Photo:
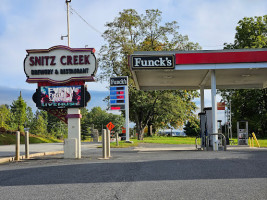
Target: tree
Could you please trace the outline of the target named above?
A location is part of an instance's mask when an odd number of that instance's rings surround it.
[[[193,119],[187,121],[187,123],[186,123],[184,128],[183,128],[186,135],[189,136],[198,136],[200,133],[200,123],[199,119],[198,119],[196,117],[192,118]]]
[[[0,126],[4,128],[6,130],[8,130],[10,127],[9,126],[11,118],[11,115],[8,105],[1,105],[0,108],[0,118],[1,122]]]
[[[35,116],[33,120],[32,127],[31,125],[30,131],[32,134],[41,135],[45,135],[47,132],[47,113],[44,111],[39,111],[37,110],[35,114]]]
[[[262,137],[267,135],[267,123],[266,119],[267,115],[267,89],[244,89],[242,90],[220,90],[222,96],[225,101],[230,102],[231,100],[232,110],[232,124],[236,124],[237,121],[242,120],[248,120],[249,124],[249,133],[254,132]],[[238,22],[238,26],[236,28],[235,40],[233,44],[229,44],[225,43],[225,49],[255,48],[267,48],[267,15],[264,16],[244,18]],[[237,129],[233,126],[234,131]]]
[[[27,107],[26,110],[26,117],[25,124],[25,128],[30,128],[32,125],[33,120],[34,116],[33,111],[32,113],[32,108],[31,107]]]
[[[100,134],[103,127],[105,129],[107,124],[110,122],[111,122],[115,125],[114,130],[115,131],[119,132],[122,125],[123,127],[124,123],[124,118],[120,115],[116,115],[111,113],[107,113],[106,111],[101,109],[101,107],[95,107],[87,114],[86,119],[87,123],[87,127],[92,127],[93,124],[95,130],[96,128]]]
[[[20,95],[17,100],[13,101],[11,107],[11,120],[12,128],[17,130],[22,131],[24,130],[24,124],[26,120],[26,110],[27,106],[25,101],[24,101],[22,97],[21,93],[20,91]]]
[[[238,22],[238,26],[236,28],[235,40],[233,44],[229,44],[225,43],[225,49],[231,49],[252,48],[267,48],[267,15],[264,15],[264,16],[246,17],[241,20]]]
[[[184,106],[173,106],[177,103],[182,102],[183,98],[182,95],[185,94],[191,99],[197,95],[197,92],[175,91],[177,92],[169,91],[162,92],[158,91],[147,92],[135,90],[133,80],[128,65],[128,56],[132,54],[135,51],[158,51],[181,50],[193,50],[200,49],[200,46],[196,43],[189,42],[188,37],[179,34],[178,30],[179,28],[176,21],[166,23],[161,26],[161,11],[157,10],[146,10],[145,15],[139,15],[134,9],[129,9],[119,13],[119,17],[115,18],[114,21],[106,24],[107,29],[103,35],[108,44],[103,46],[100,51],[99,67],[100,66],[102,70],[99,76],[100,79],[107,79],[112,76],[129,76],[130,120],[135,122],[137,127],[138,139],[143,139],[143,130],[149,123],[155,125],[169,126],[171,124],[177,125],[182,123],[187,117],[184,113],[189,114],[184,103],[181,104]],[[159,106],[169,101],[172,109],[167,109],[161,106]],[[191,105],[195,103],[184,101]]]

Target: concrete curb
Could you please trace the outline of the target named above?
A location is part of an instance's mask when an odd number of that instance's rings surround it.
[[[38,153],[30,154],[29,156],[30,158],[43,156],[52,155],[64,154],[64,151],[57,151],[53,152],[46,152]],[[8,162],[12,162],[15,161],[15,157],[7,157],[5,158],[0,158],[0,164]],[[25,155],[21,155],[23,156],[20,156],[20,160],[28,160],[25,157]]]

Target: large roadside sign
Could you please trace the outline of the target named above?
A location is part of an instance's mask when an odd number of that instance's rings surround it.
[[[97,69],[96,59],[94,54],[95,50],[92,48],[72,48],[65,46],[55,46],[48,49],[36,49],[26,50],[28,54],[27,55],[24,61],[24,70],[27,77],[27,82],[32,83],[49,82],[55,84],[64,84],[73,81],[92,81]]]

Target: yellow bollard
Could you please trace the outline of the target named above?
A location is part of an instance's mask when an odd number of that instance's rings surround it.
[[[259,148],[260,148],[260,144],[259,143],[254,132],[252,134],[254,139],[255,139],[256,142]]]
[[[254,147],[254,144],[253,137],[251,138],[252,140],[252,147]]]
[[[249,145],[251,148],[251,138],[249,136]]]

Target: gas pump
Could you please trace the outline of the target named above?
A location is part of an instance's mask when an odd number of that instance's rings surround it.
[[[209,148],[208,144],[212,144],[212,141],[209,141],[207,142],[208,135],[212,133],[213,128],[212,125],[212,108],[210,107],[206,107],[208,108],[204,108],[204,112],[199,113],[200,121],[200,128],[201,146],[204,150],[205,149]]]
[[[238,141],[238,145],[248,145],[248,121],[238,121],[237,124],[237,133]]]
[[[222,133],[222,120],[217,120],[218,126],[218,133]]]
[[[213,138],[212,136],[214,135],[213,131],[212,114],[212,108],[210,107],[206,107],[208,108],[204,108],[204,112],[199,113],[200,123],[200,129],[201,147],[202,149],[209,150],[213,149],[213,145],[212,147],[213,142]],[[219,120],[216,122],[219,123],[218,129],[218,133],[215,135],[219,135],[220,139],[218,145],[221,147],[218,149],[226,150],[226,144],[225,137],[222,133],[221,128],[222,130],[221,122],[223,121]],[[224,138],[224,142],[222,141]]]
[[[205,112],[201,112],[200,114],[199,112],[200,124],[200,132],[201,144],[201,148],[203,148],[203,150],[206,146],[206,138],[207,134],[206,127],[206,114]]]

